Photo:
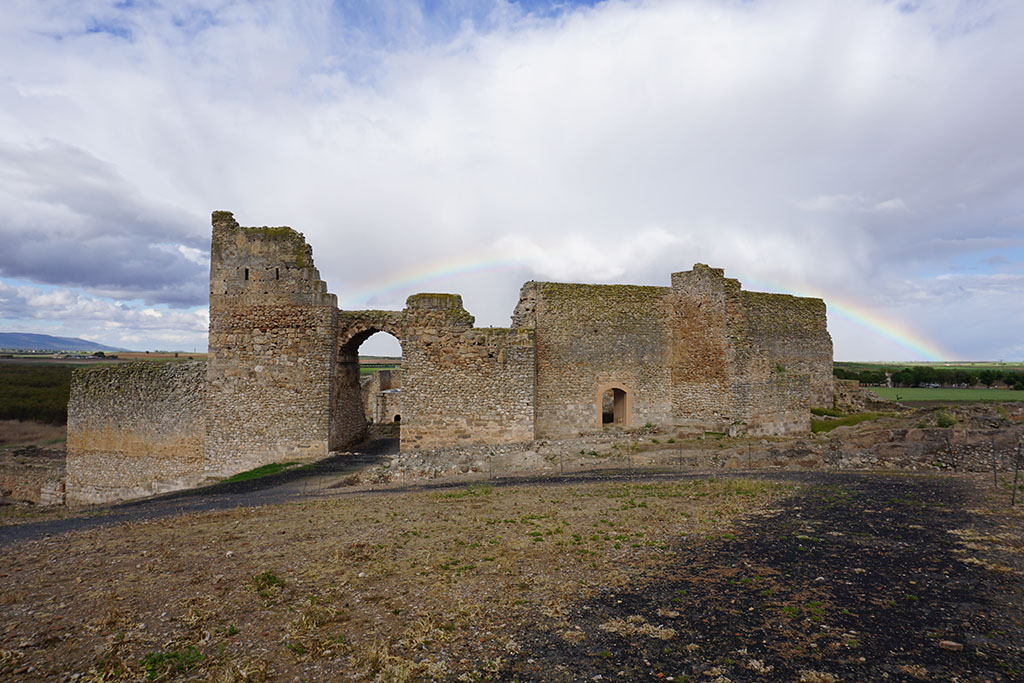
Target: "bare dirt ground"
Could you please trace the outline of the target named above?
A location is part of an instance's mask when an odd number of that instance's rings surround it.
[[[53,447],[57,445],[63,446],[63,443],[66,439],[66,426],[43,423],[33,421],[11,420],[0,420],[0,448],[4,448],[29,445]]]
[[[6,539],[0,564],[0,676],[5,680],[434,680],[915,681],[1011,681],[1024,679],[1024,513],[1008,506],[1008,489],[993,487],[989,476],[827,473],[741,473],[725,478],[662,473],[662,479],[608,471],[598,479],[524,479],[383,490],[343,487],[295,493],[269,505],[160,516],[63,532],[35,540]]]

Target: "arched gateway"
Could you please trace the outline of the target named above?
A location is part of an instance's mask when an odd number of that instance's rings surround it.
[[[332,383],[330,448],[334,450],[344,448],[362,440],[366,433],[366,421],[360,381],[359,348],[366,339],[380,331],[390,334],[403,344],[404,328],[404,312],[372,310],[368,311],[339,311],[335,358],[336,366]]]

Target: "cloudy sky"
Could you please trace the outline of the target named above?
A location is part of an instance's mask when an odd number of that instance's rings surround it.
[[[723,268],[750,289],[824,297],[837,359],[1024,359],[1024,4],[1016,0],[717,0],[568,2],[535,0],[340,1],[126,0],[4,0],[0,13],[0,330],[78,336],[129,349],[205,349],[210,211],[231,210],[242,225],[289,225],[306,234],[322,275],[345,308],[398,308],[417,291],[459,291],[480,325],[507,325],[522,282],[531,279],[668,285],[669,274],[702,262]],[[363,350],[394,349],[376,336]]]

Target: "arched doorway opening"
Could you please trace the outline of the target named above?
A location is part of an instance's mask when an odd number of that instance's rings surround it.
[[[606,384],[599,388],[596,401],[597,413],[597,423],[600,428],[612,427],[625,428],[630,428],[632,424],[632,393],[621,384]]]
[[[331,449],[342,449],[368,438],[400,439],[401,418],[402,354],[401,343],[386,325],[368,323],[340,338],[337,353],[336,373],[333,381],[331,425]]]

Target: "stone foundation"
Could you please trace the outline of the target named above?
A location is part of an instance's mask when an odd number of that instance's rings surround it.
[[[60,505],[65,504],[65,453],[30,447],[18,449],[0,454],[0,498],[17,502],[30,503],[43,506]]]

